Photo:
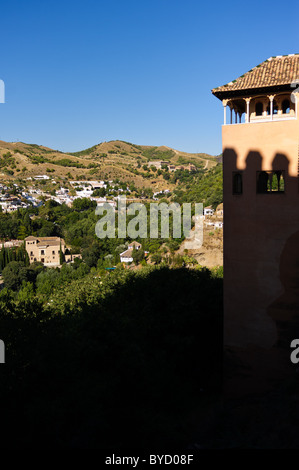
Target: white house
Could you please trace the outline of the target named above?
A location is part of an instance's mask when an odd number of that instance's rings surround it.
[[[123,262],[128,263],[133,262],[133,256],[132,256],[134,248],[137,250],[141,249],[142,247],[143,246],[139,243],[135,241],[131,242],[133,243],[130,243],[127,250],[121,253],[120,254],[120,261]]]
[[[214,211],[211,207],[211,206],[204,208],[204,215],[207,216],[212,216],[214,215]]]
[[[133,262],[133,258],[132,256],[133,250],[131,249],[129,249],[121,253],[120,254],[120,261],[123,262],[128,263]]]
[[[47,175],[38,175],[34,177],[34,179],[39,180],[48,180],[51,178]]]
[[[216,227],[214,228],[223,228],[223,222],[217,221],[219,222],[215,222],[214,226]]]

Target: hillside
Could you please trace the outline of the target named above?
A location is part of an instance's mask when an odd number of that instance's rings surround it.
[[[39,145],[20,142],[8,142],[0,141],[0,178],[7,180],[18,178],[26,178],[42,174],[49,174],[56,179],[109,179],[114,180],[118,178],[122,181],[134,184],[137,188],[148,187],[154,190],[159,190],[175,186],[165,180],[161,174],[150,174],[144,165],[147,165],[149,161],[165,160],[174,165],[186,165],[190,163],[199,169],[209,169],[217,165],[217,158],[204,153],[189,153],[180,151],[164,146],[157,147],[153,146],[138,145],[121,141],[104,142],[87,149],[73,153],[66,153]]]

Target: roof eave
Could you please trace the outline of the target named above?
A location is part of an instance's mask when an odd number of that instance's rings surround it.
[[[250,97],[255,95],[272,93],[284,91],[294,91],[294,88],[292,88],[290,83],[286,84],[254,88],[229,90],[223,90],[217,91],[217,89],[212,89],[211,91],[214,96],[221,100],[239,97]]]

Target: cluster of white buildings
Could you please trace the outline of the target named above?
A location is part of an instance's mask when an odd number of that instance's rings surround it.
[[[2,212],[7,213],[9,213],[17,210],[21,208],[25,208],[29,207],[30,203],[24,201],[25,197],[22,192],[21,198],[20,196],[13,195],[9,193],[9,189],[6,185],[0,184],[0,206],[2,210]],[[15,188],[18,189],[18,185],[14,184]]]
[[[105,188],[106,190],[107,184],[106,185],[104,181],[94,181],[82,180],[80,181],[70,181],[71,186],[75,188],[85,188],[89,189],[93,191],[97,189]]]
[[[69,189],[61,187],[60,189],[56,191],[55,196],[47,194],[48,197],[52,199],[61,204],[65,203],[70,206],[72,205],[74,200],[80,198],[87,198],[97,203],[97,205],[101,206],[106,203],[110,205],[115,208],[117,204],[116,200],[117,200],[119,193],[126,191],[121,188],[113,189],[117,186],[112,180],[107,183],[103,181],[93,181],[83,180],[81,181],[69,181],[72,187],[75,192],[75,195],[70,195]],[[104,196],[100,197],[93,196],[94,191],[102,188],[107,189],[108,184],[110,185],[109,192],[114,192],[118,195],[114,197],[113,196],[113,200],[108,199]],[[129,188],[125,189],[130,192]]]
[[[223,204],[221,204],[217,206],[216,211],[210,206],[204,208],[204,213],[203,217],[205,221],[204,222],[205,226],[209,228],[223,228]]]
[[[168,195],[170,191],[171,190],[166,189],[164,190],[163,190],[156,192],[153,193],[153,198],[154,200],[158,200],[160,198],[156,197],[159,195],[163,195],[168,196]]]
[[[2,209],[2,212],[7,213],[13,212],[19,209],[24,208],[26,208],[30,205],[23,202],[19,199],[16,197],[10,197],[8,194],[8,198],[4,197],[0,199],[0,205]]]
[[[71,181],[70,183],[75,191],[76,195],[70,195],[69,189],[61,187],[60,189],[55,192],[55,196],[49,195],[47,196],[61,204],[65,203],[69,206],[71,206],[74,200],[81,198],[87,198],[91,200],[96,202],[100,206],[107,203],[116,208],[116,202],[108,200],[106,197],[94,197],[93,195],[94,191],[98,189],[105,188],[106,190],[107,185],[102,181]]]

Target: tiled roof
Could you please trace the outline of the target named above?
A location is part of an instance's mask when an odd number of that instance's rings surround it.
[[[129,244],[129,247],[133,246],[134,247],[141,247],[142,246],[139,242],[133,241],[133,242]]]
[[[129,249],[125,251],[121,253],[120,252],[120,257],[131,258],[132,258],[133,250],[131,249]]]
[[[50,237],[36,237],[38,240],[43,241],[60,241],[60,237],[54,237],[48,236]]]
[[[39,245],[39,247],[48,245],[53,246],[57,246],[61,244],[61,245],[65,245],[65,240],[59,237],[39,237],[29,236],[25,238],[25,241],[32,241],[36,240]]]
[[[38,248],[40,248],[40,249],[44,247],[51,246],[60,246],[60,241],[58,240],[46,240],[42,241],[38,241]],[[64,241],[63,244],[61,241],[61,245],[64,245]]]
[[[216,95],[221,93],[221,95],[225,92],[229,92],[261,88],[266,87],[273,87],[281,85],[289,85],[299,79],[299,54],[289,54],[291,55],[272,57],[258,65],[235,80],[225,85],[212,89],[212,93]]]

